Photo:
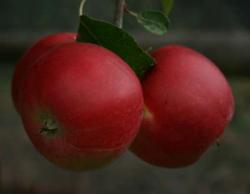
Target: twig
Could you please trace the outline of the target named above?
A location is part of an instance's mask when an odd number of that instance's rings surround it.
[[[82,16],[83,14],[83,8],[85,4],[86,0],[82,0],[80,5],[79,12],[79,16]]]
[[[116,0],[116,8],[114,20],[115,24],[120,28],[124,27],[123,26],[124,10],[126,9],[124,9],[126,5],[126,0]]]
[[[136,12],[129,10],[127,6],[125,6],[124,9],[125,12],[130,15],[134,17],[138,17],[138,14]]]

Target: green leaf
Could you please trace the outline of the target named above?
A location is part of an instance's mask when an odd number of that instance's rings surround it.
[[[154,65],[154,61],[150,55],[141,49],[133,38],[128,33],[121,29],[109,23],[97,20],[89,17],[83,14],[80,18],[80,25],[78,31],[78,35],[77,42],[88,42],[100,45],[112,51],[122,58],[123,60],[127,62],[137,75],[138,77],[143,78],[144,74]]]
[[[170,22],[167,16],[162,13],[163,12],[155,11],[145,11],[143,12],[138,14],[137,17],[137,21],[144,26],[144,28],[151,32],[152,33],[158,35],[163,35],[167,33],[168,31],[169,26]]]
[[[168,16],[172,10],[174,4],[174,0],[161,0],[163,7],[164,11]]]

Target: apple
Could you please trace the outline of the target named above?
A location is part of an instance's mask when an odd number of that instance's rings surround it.
[[[197,161],[201,156],[219,137],[223,133],[224,129],[229,123],[232,118],[234,110],[234,98],[230,86],[223,75],[213,62],[201,54],[189,48],[178,45],[169,45],[154,51],[152,54],[156,62],[155,66],[150,73],[148,73],[142,83],[145,103],[145,113],[140,132],[131,147],[131,149],[138,157],[147,162],[156,166],[172,168],[183,167],[190,165]]]
[[[20,98],[23,86],[23,81],[26,77],[26,74],[29,70],[36,60],[38,60],[41,56],[46,54],[59,45],[67,42],[71,42],[75,41],[76,37],[76,33],[59,33],[55,34],[49,35],[41,39],[25,53],[16,66],[15,69],[13,77],[12,86],[12,96],[15,108],[19,113],[19,108]]]
[[[130,68],[122,59],[112,52],[102,47],[93,44],[72,42],[59,45],[52,51],[36,60],[26,74],[26,79],[23,80],[22,97],[19,106],[24,127],[30,139],[39,152],[52,162],[63,168],[74,170],[87,170],[96,168],[105,165],[119,156],[129,147],[138,132],[143,116],[143,96],[140,82],[134,73]]]

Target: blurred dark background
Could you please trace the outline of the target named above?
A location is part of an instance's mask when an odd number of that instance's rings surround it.
[[[232,123],[226,130],[224,135],[221,139],[221,147],[212,146],[199,162],[190,167],[176,170],[157,168],[142,162],[130,153],[126,154],[106,168],[97,171],[77,174],[62,170],[46,161],[33,147],[24,132],[20,119],[15,111],[11,101],[10,92],[10,82],[14,67],[17,61],[26,49],[40,37],[51,33],[65,31],[76,31],[78,24],[78,8],[81,0],[39,0],[1,0],[0,7],[0,156],[1,160],[0,179],[0,193],[8,194],[19,193],[45,194],[49,193],[72,194],[84,193],[89,194],[143,194],[250,194],[250,188],[250,99],[250,11],[250,1],[246,0],[175,0],[175,7],[171,14],[172,28],[166,36],[158,37],[143,31],[132,18],[126,16],[125,28],[135,36],[140,44],[146,48],[151,47],[155,48],[168,43],[178,43],[187,45],[202,52],[215,61],[221,70],[225,73],[233,88],[237,103],[237,110]],[[112,21],[115,0],[88,0],[85,11],[92,16]],[[129,5],[133,10],[154,9],[161,9],[160,0],[128,0]]]

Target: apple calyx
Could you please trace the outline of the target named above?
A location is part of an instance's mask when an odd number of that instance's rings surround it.
[[[57,133],[59,129],[59,127],[57,123],[54,119],[48,117],[43,119],[42,120],[42,128],[40,129],[40,133],[42,134],[49,135],[53,135],[57,134]]]

